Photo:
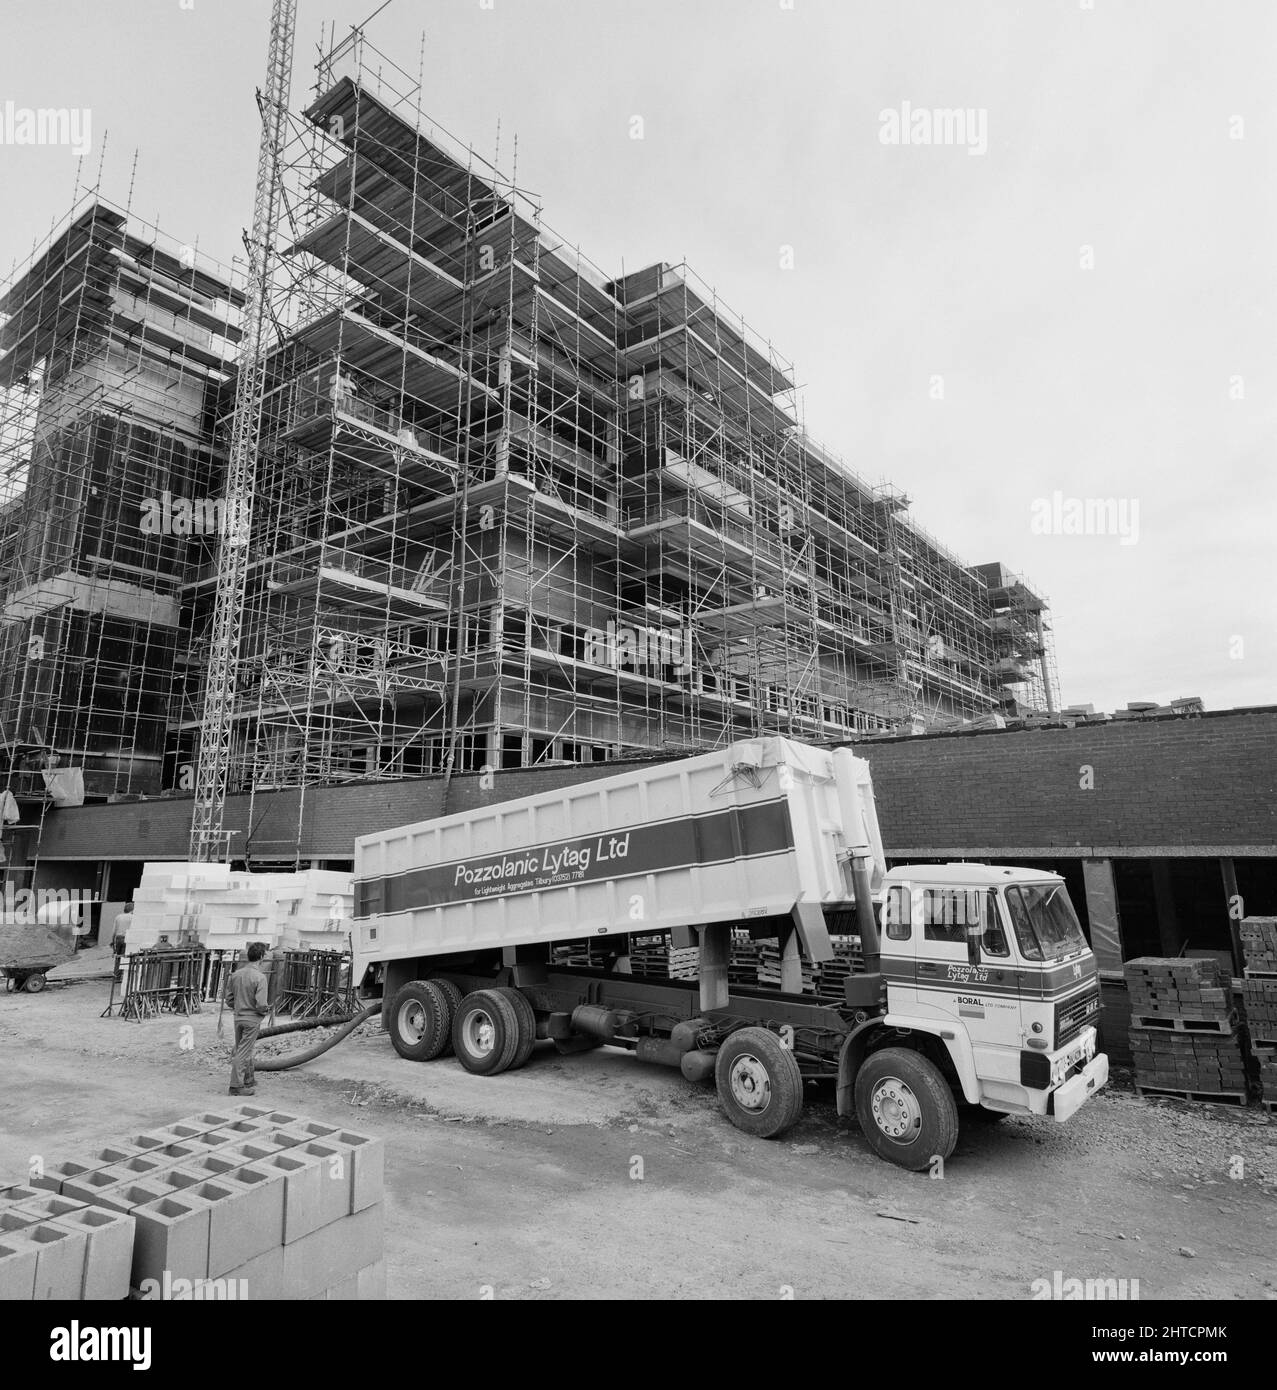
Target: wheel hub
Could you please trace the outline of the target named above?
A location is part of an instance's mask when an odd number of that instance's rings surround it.
[[[495,1041],[495,1027],[489,1015],[481,1011],[476,1011],[467,1018],[465,1028],[466,1038],[472,1053],[476,1055],[486,1055],[492,1051]]]
[[[755,1114],[766,1110],[771,1100],[771,1086],[767,1070],[756,1057],[746,1054],[737,1058],[732,1064],[729,1077],[732,1098],[743,1109]]]
[[[921,1108],[916,1097],[910,1088],[898,1078],[887,1077],[879,1081],[872,1094],[870,1105],[872,1115],[879,1129],[889,1138],[899,1141],[909,1139],[921,1126]]]
[[[414,1000],[408,1003],[401,1009],[399,1021],[401,1035],[411,1044],[419,1044],[426,1034],[426,1020],[425,1011],[420,1002]]]

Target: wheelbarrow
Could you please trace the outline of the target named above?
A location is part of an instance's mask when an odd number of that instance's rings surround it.
[[[74,937],[48,927],[0,922],[0,973],[6,980],[6,992],[39,993],[47,985],[47,972],[74,956]]]

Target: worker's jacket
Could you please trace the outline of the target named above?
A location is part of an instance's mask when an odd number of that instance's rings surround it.
[[[239,967],[231,976],[226,989],[226,1002],[232,1006],[237,1021],[252,1022],[259,1021],[269,1013],[267,977],[256,963],[249,962]]]

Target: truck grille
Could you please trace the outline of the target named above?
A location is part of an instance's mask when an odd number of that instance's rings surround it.
[[[1055,1013],[1055,1046],[1057,1050],[1068,1043],[1086,1027],[1098,1022],[1100,993],[1097,985],[1067,1000],[1057,1003]]]

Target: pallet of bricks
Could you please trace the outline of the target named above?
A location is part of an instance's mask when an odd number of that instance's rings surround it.
[[[1131,1008],[1130,1042],[1138,1094],[1244,1105],[1247,1100],[1245,1045],[1231,998],[1231,978],[1215,959],[1142,957],[1127,962],[1124,967]]]
[[[385,1298],[383,1152],[381,1139],[261,1105],[245,1104],[233,1109],[210,1111],[46,1165],[23,1184],[0,1186],[0,1300],[247,1299],[344,1300]]]
[[[1244,962],[1243,999],[1252,1053],[1258,1065],[1262,1104],[1269,1112],[1277,1112],[1277,917],[1247,917],[1239,925]]]

